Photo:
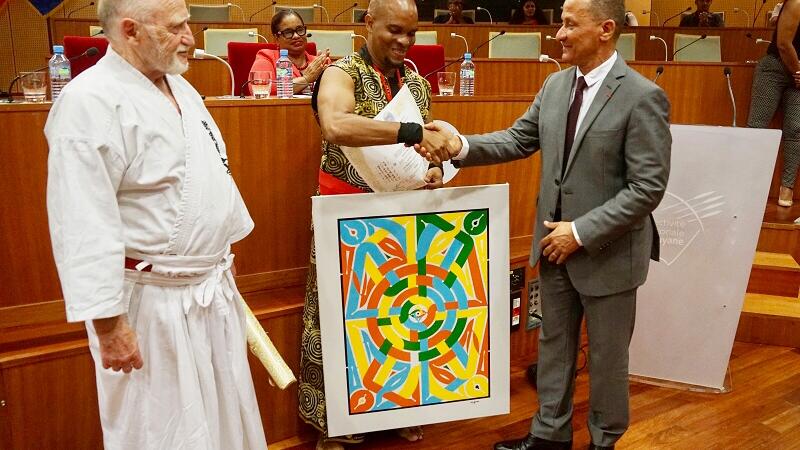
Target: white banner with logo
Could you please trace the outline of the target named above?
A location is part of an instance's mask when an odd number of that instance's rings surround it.
[[[661,262],[652,262],[647,282],[639,289],[636,325],[630,349],[630,373],[637,376],[722,390],[759,234],[780,140],[780,130],[673,125],[672,168],[666,195],[654,214],[661,238]]]

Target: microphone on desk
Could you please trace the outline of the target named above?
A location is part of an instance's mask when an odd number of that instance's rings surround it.
[[[660,23],[660,18],[656,12],[655,11],[647,10],[642,10],[642,15],[645,15],[649,13],[656,18],[656,21],[655,26],[662,26]],[[651,25],[653,25],[652,23],[651,21]]]
[[[771,44],[771,41],[760,38],[754,38],[752,34],[752,33],[747,32],[744,36],[750,40],[755,42],[755,44],[763,44],[761,43]]]
[[[0,92],[0,97],[7,96],[7,103],[13,103],[12,89],[16,82],[26,75],[21,74],[13,78],[9,85],[7,92],[5,93]],[[84,57],[91,57],[96,55],[100,52],[96,47],[90,47],[82,53],[69,58],[67,59],[72,62]],[[50,65],[46,65],[29,72],[40,72],[48,69]]]
[[[233,7],[237,8],[240,12],[242,19],[243,21],[245,16],[243,8],[237,4],[231,3],[230,2],[226,4],[229,8]]]
[[[104,35],[104,31],[105,30],[101,29],[100,30],[90,35],[89,37],[94,37],[100,35]]]
[[[746,24],[748,24],[751,22],[749,14],[747,11],[738,7],[734,7],[733,11],[734,13],[738,13],[741,12],[745,14],[746,18]]]
[[[753,17],[753,21],[752,26],[754,29],[756,21],[761,12],[767,1],[768,0],[762,0],[762,4],[759,7],[757,11]]]
[[[493,24],[493,18],[490,11],[487,9],[479,6],[475,9],[479,11],[484,11],[488,15],[490,20],[490,24]]]
[[[469,46],[468,42],[465,38],[465,37],[454,32],[451,32],[450,35],[451,38],[455,38],[457,37],[462,39],[465,45],[465,52],[463,53],[469,53]]]
[[[672,16],[671,16],[664,21],[661,26],[666,26],[667,22],[687,12],[689,12],[693,9],[691,7],[687,7],[686,9]]]
[[[425,78],[450,66],[451,65],[464,60],[463,56],[457,59],[431,71],[423,76]],[[489,44],[493,40],[505,34],[507,30],[501,30],[498,34],[490,38],[474,48],[473,52],[475,52],[481,48]]]
[[[207,26],[205,27],[204,27],[200,30],[199,30],[192,34],[193,39],[196,35],[209,29],[209,27]]]
[[[652,41],[655,40],[659,40],[663,44],[664,50],[664,61],[668,61],[668,47],[666,41],[662,38],[654,35],[650,35],[648,39]]]
[[[707,35],[703,34],[698,38],[681,47],[674,52],[672,56],[673,60],[674,60],[675,55],[679,53],[679,52],[692,45],[701,40],[702,40],[706,39]]]
[[[224,64],[228,69],[231,81],[230,97],[234,97],[235,89],[235,83],[234,74],[232,68],[228,62],[221,58],[215,55],[208,53],[206,53],[204,49],[200,49],[196,48],[194,51],[194,58],[199,59],[203,59],[208,58],[215,59],[220,62]]]
[[[731,68],[726,66],[724,69],[724,75],[727,81],[727,84],[732,106],[733,110],[733,127],[737,127],[737,123],[736,119],[737,115],[737,110],[733,91],[731,81],[731,76],[732,72]]]
[[[359,34],[353,33],[351,33],[350,36],[353,41],[353,42],[355,46],[355,39],[357,39],[359,38],[364,40],[364,45],[368,44],[367,43],[367,40],[365,36]],[[406,59],[405,61],[410,61]]]
[[[349,11],[357,7],[358,5],[358,3],[353,3],[352,5],[348,7],[336,14],[333,18],[332,22],[335,22],[337,18],[348,11]]]
[[[548,55],[546,54],[540,54],[539,59],[539,61],[545,63],[549,62],[553,63],[558,67],[558,71],[559,71],[563,70],[559,62]]]
[[[249,16],[248,21],[251,22],[253,17],[264,11],[269,8],[277,4],[277,0],[273,0],[271,3],[264,7],[258,10]]]
[[[269,42],[267,38],[264,36],[258,33],[253,31],[249,31],[248,34],[249,37],[257,37],[257,39],[263,39],[265,43],[268,43]]]
[[[92,2],[72,10],[66,15],[66,18],[70,18],[72,14],[78,11],[82,10],[91,6],[95,5],[95,3],[93,0]]]
[[[664,66],[658,66],[656,70],[656,75],[653,80],[653,83],[657,83],[657,81],[664,71]]]
[[[324,11],[327,22],[330,23],[330,17],[327,10],[323,5],[315,3],[315,4],[312,5],[313,8],[317,8],[322,10],[323,11]]]

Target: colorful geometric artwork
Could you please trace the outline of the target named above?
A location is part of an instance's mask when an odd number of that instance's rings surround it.
[[[477,209],[443,213],[338,219],[339,249],[347,389],[350,415],[486,398],[490,396],[489,297],[489,209]]]

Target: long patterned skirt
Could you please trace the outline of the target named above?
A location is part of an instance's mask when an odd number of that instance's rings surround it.
[[[311,251],[306,288],[303,316],[303,328],[301,340],[301,357],[298,387],[299,405],[299,414],[300,418],[317,429],[327,437],[326,403],[325,398],[322,359],[322,348],[319,315],[319,301],[316,270],[315,250],[312,228]],[[361,443],[364,439],[364,435],[359,434],[329,438],[329,440],[347,443]]]

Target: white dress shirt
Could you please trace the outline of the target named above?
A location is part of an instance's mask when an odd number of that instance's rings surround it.
[[[618,58],[616,50],[609,58],[597,67],[586,74],[582,73],[579,67],[576,67],[575,80],[576,84],[577,78],[583,76],[587,86],[584,90],[583,99],[576,126],[576,132],[579,130],[586,115],[596,95],[599,91],[603,81],[607,76]],[[462,150],[452,159],[457,160],[461,160],[465,159],[469,151],[469,144],[467,140],[463,135],[458,135],[462,143]],[[583,245],[578,235],[577,230],[573,221],[572,226],[573,234],[579,245]],[[570,97],[570,105],[575,95],[575,85],[574,83]]]

